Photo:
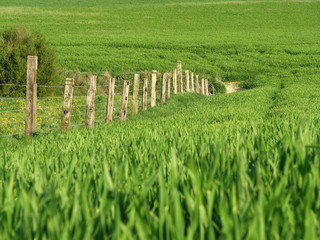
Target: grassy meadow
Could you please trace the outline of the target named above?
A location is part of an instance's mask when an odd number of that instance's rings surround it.
[[[64,133],[58,131],[40,132],[34,138],[16,137],[0,137],[0,239],[275,239],[320,239],[320,92],[320,1],[204,1],[190,0],[86,1],[11,1],[1,0],[0,5],[0,31],[12,26],[24,26],[42,33],[55,47],[60,67],[65,70],[100,74],[107,70],[114,76],[147,70],[168,71],[175,67],[176,60],[183,60],[183,69],[189,69],[200,74],[214,76],[218,71],[224,81],[240,81],[248,90],[227,95],[219,94],[208,97],[193,93],[175,95],[163,105],[129,117],[126,122],[115,121],[111,124],[101,124],[89,131],[83,128],[73,129]],[[42,107],[59,107],[61,99],[39,102]],[[8,109],[8,103],[0,100],[1,109]],[[14,101],[15,107],[24,106],[22,101]],[[45,118],[48,111],[41,113]]]

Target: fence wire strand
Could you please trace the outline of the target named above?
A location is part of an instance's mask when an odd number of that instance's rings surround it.
[[[2,123],[0,124],[1,126],[6,125],[12,125],[21,123],[25,123],[25,121],[18,121],[14,122],[10,122]]]
[[[25,109],[21,109],[19,110],[6,110],[2,111],[1,109],[0,113],[14,112],[21,112],[25,111]]]
[[[26,85],[14,84],[0,84],[0,86],[13,86],[22,87],[26,87]]]
[[[17,135],[23,135],[26,133],[24,132],[20,132],[16,133],[8,134],[4,135],[0,135],[0,137],[11,137]]]
[[[0,100],[12,100],[25,99],[25,97],[17,97],[13,98],[0,98]]]
[[[47,108],[37,108],[37,110],[44,110],[57,109],[62,109],[62,107],[49,107]]]
[[[65,97],[56,96],[52,96],[54,97],[38,97],[38,99],[62,99]]]

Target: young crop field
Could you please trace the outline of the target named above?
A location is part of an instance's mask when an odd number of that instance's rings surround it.
[[[230,94],[218,94],[209,97],[194,93],[174,95],[164,104],[130,117],[125,122],[115,121],[110,124],[99,124],[93,129],[78,128],[63,132],[51,130],[60,126],[59,118],[55,124],[45,122],[47,118],[59,116],[62,99],[39,99],[39,128],[44,129],[33,137],[0,137],[0,239],[278,239],[320,239],[320,90],[320,2],[316,0],[300,1],[254,1],[152,0],[88,1],[72,0],[61,1],[1,0],[0,5],[0,31],[15,26],[22,26],[40,32],[54,45],[60,67],[65,71],[101,74],[107,71],[114,76],[128,76],[132,73],[155,69],[161,72],[171,70],[176,60],[183,60],[183,69],[191,69],[200,74],[212,76],[219,73],[224,81],[240,82],[247,90]],[[25,107],[25,101],[18,98],[9,100],[0,99],[0,110]],[[82,125],[85,99],[75,99],[74,122]],[[0,121],[23,121],[25,113],[9,114],[1,112]],[[97,107],[98,121],[104,121],[105,108],[106,97],[99,97]],[[13,130],[1,125],[0,134]],[[74,94],[80,96],[86,93],[80,91]]]

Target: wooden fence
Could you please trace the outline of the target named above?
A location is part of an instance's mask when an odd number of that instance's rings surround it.
[[[122,89],[119,85],[123,85],[122,90],[118,92],[115,90],[117,79],[110,76],[106,79],[108,91],[104,94],[100,95],[96,95],[97,87],[97,75],[90,75],[88,78],[88,86],[76,86],[74,78],[66,78],[64,86],[38,86],[37,83],[38,56],[28,56],[27,61],[25,108],[25,132],[7,134],[10,135],[23,134],[30,136],[37,132],[37,110],[39,110],[37,104],[39,99],[44,99],[61,98],[62,102],[61,116],[56,117],[61,119],[61,125],[55,128],[65,131],[71,128],[72,124],[72,116],[82,115],[78,113],[73,114],[73,104],[74,98],[79,97],[86,98],[86,104],[80,106],[86,109],[85,117],[82,124],[77,124],[80,126],[86,126],[86,128],[91,129],[95,127],[95,112],[101,112],[106,114],[102,122],[109,123],[113,121],[116,109],[120,111],[120,120],[125,121],[128,114],[128,105],[131,106],[131,115],[137,115],[141,109],[142,111],[147,110],[149,102],[150,107],[154,107],[158,104],[164,104],[171,94],[180,94],[186,92],[194,92],[209,96],[213,91],[209,91],[209,86],[208,79],[203,78],[199,79],[199,75],[186,69],[183,76],[182,62],[178,60],[176,68],[169,72],[160,74],[154,69],[151,74],[151,85],[147,74],[142,81],[140,74],[134,74],[133,79],[133,84],[127,79],[118,85],[118,90]],[[64,96],[48,97],[37,97],[37,92],[39,87],[59,87],[64,89]],[[106,96],[106,101],[101,103],[105,110],[96,111],[95,99],[98,97]],[[86,95],[80,96],[74,96],[74,91],[76,87],[87,88]],[[121,96],[121,108],[115,108],[115,95]],[[12,124],[22,123],[23,121],[7,122],[0,123],[0,127]],[[18,110],[0,109],[0,113],[10,113]],[[24,85],[2,84],[2,86],[6,85],[15,86],[22,86]],[[130,95],[130,88],[133,88],[132,92],[132,98]],[[59,107],[48,108],[48,110],[53,109],[59,109]],[[149,98],[149,91],[150,93],[150,101]],[[157,84],[160,79],[161,82]],[[1,98],[3,100],[7,98]]]

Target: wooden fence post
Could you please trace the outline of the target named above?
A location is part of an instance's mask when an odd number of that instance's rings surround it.
[[[186,70],[185,72],[186,86],[186,92],[190,92],[190,74],[189,70]]]
[[[168,73],[167,78],[167,98],[169,99],[171,96],[171,78],[170,73]]]
[[[173,84],[173,93],[176,94],[177,94],[177,69],[174,69],[172,74]]]
[[[162,87],[161,91],[162,89],[161,96],[161,103],[163,104],[166,100],[166,87],[167,73],[164,73],[163,76],[162,83]]]
[[[208,79],[205,79],[205,83],[206,95],[209,96],[209,88]]]
[[[109,86],[108,103],[107,107],[106,122],[108,123],[112,122],[113,118],[114,99],[114,93],[115,83],[116,79],[110,77],[109,80]]]
[[[125,121],[126,120],[127,112],[128,99],[129,91],[130,81],[124,81],[123,90],[122,100],[121,117],[121,121]]]
[[[36,56],[29,56],[27,57],[27,61],[26,92],[26,117],[25,130],[25,134],[28,136],[32,136],[36,130],[36,121],[37,99],[37,77],[38,61],[38,57]]]
[[[157,76],[157,72],[158,71],[154,70],[152,72],[152,82],[151,97],[151,107],[155,107],[156,105],[156,88]]]
[[[205,92],[205,81],[203,77],[201,80],[201,92],[204,96]]]
[[[191,91],[194,92],[195,91],[194,86],[194,74],[195,73],[191,72]]]
[[[177,63],[178,84],[178,92],[182,93],[184,92],[183,88],[183,84],[182,71],[182,63],[183,62],[179,61]]]
[[[200,93],[200,88],[199,79],[199,75],[196,75],[196,92],[199,93]]]
[[[72,78],[66,78],[65,85],[64,98],[63,109],[63,113],[61,129],[65,131],[69,129],[70,128],[71,120],[71,114],[72,102],[74,86],[74,79]]]
[[[148,93],[148,77],[145,77],[144,80],[143,92],[142,107],[143,110],[147,110]]]
[[[89,130],[90,129],[94,128],[95,108],[94,101],[95,100],[96,88],[96,82],[97,76],[95,75],[90,75],[89,78],[89,87],[87,93],[87,99],[86,122],[86,126]]]
[[[134,74],[134,80],[133,97],[132,114],[133,115],[137,115],[138,111],[138,107],[139,105],[138,100],[139,88],[140,78],[140,74]]]

